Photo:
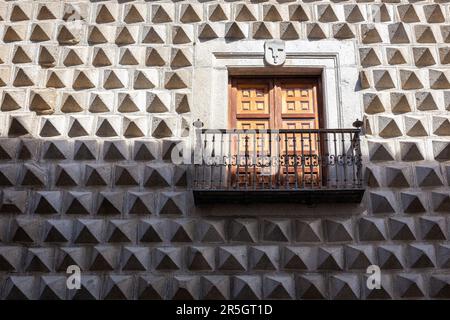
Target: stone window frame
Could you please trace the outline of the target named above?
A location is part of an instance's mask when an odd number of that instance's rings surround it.
[[[229,77],[233,75],[245,74],[264,75],[321,75],[323,89],[322,93],[324,124],[326,128],[352,128],[352,124],[356,118],[363,119],[362,97],[358,94],[359,78],[356,44],[350,41],[335,41],[329,40],[313,42],[301,40],[285,42],[286,60],[283,66],[275,67],[267,66],[264,61],[264,40],[255,40],[228,42],[222,39],[196,43],[194,47],[194,64],[192,88],[193,94],[193,106],[192,111],[193,119],[200,119],[204,124],[204,128],[211,129],[222,129],[228,127],[228,91]]]

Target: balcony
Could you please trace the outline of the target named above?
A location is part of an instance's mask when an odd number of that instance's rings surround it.
[[[195,204],[230,202],[246,203],[253,202],[295,202],[309,204],[328,202],[360,202],[364,192],[362,181],[362,166],[360,146],[360,129],[321,129],[307,130],[301,129],[287,130],[210,130],[201,128],[202,123],[198,121],[194,124],[197,128],[192,173],[193,180],[192,186]]]

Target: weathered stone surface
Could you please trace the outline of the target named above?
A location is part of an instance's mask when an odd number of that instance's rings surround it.
[[[262,282],[260,276],[234,276],[232,279],[232,299],[236,299],[240,300],[244,299],[247,300],[251,299],[252,300],[256,300],[261,299],[262,293]]]
[[[358,245],[349,245],[345,247],[345,259],[347,268],[351,270],[354,269],[362,269],[366,270],[369,266],[375,263],[375,252],[372,246],[364,245],[365,246]]]
[[[331,290],[331,295],[333,299],[343,299],[347,300],[352,299],[358,299],[360,295],[359,280],[356,274],[352,275],[343,275],[333,276],[330,278]]]
[[[228,246],[226,247],[220,247],[217,249],[218,269],[225,271],[243,271],[247,270],[248,266],[247,260],[247,251],[245,246]]]
[[[415,274],[400,274],[395,277],[394,284],[400,298],[404,298],[408,299],[415,298],[421,298],[425,296],[424,280],[421,275]]]
[[[215,299],[219,300],[224,299],[230,299],[230,290],[229,277],[225,276],[203,276],[200,281],[203,294],[202,293],[201,299]]]
[[[140,276],[138,280],[138,299],[146,300],[150,299],[155,300],[160,300],[166,298],[166,280],[164,277],[144,276]]]
[[[296,277],[297,293],[297,297],[300,299],[325,299],[328,297],[328,293],[326,281],[324,276],[319,274],[315,274],[311,275],[299,275]]]
[[[199,299],[199,288],[200,286],[198,277],[186,276],[177,276],[172,279],[171,286],[171,290],[168,291],[172,294],[168,299],[179,300],[194,300]]]

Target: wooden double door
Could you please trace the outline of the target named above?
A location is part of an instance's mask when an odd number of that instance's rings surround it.
[[[302,129],[307,130],[320,128],[319,91],[319,79],[315,77],[273,77],[255,78],[238,77],[230,79],[230,104],[229,127],[250,131],[255,130],[282,129]],[[270,167],[249,168],[240,163],[233,174],[238,184],[253,182],[259,185],[274,184],[290,186],[294,185],[317,184],[320,178],[320,166],[316,163],[320,152],[320,144],[317,134],[310,133],[294,134],[285,133],[274,135],[263,134],[247,135],[239,135],[239,144],[236,148],[237,157],[245,155],[261,157],[269,155],[272,159]],[[274,165],[274,155],[280,157],[281,161]]]

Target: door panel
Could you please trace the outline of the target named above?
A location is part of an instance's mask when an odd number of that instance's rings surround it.
[[[318,165],[319,146],[318,135],[313,133],[300,133],[298,134],[286,134],[285,143],[281,145],[281,155],[286,162],[286,158],[289,163],[287,169],[284,161],[282,165],[284,175],[290,184],[295,184],[295,178],[302,184],[304,180],[306,184],[318,183],[319,179],[320,169]],[[315,119],[291,119],[287,120],[283,120],[283,129],[306,129],[304,130],[315,129]]]
[[[269,120],[249,120],[241,119],[237,121],[237,129],[250,130],[262,130],[269,129]]]
[[[282,129],[301,129],[306,130],[319,128],[319,119],[317,99],[317,82],[306,80],[301,81],[294,79],[279,79],[281,80],[275,81],[278,99],[278,105],[282,107],[278,115]],[[282,183],[293,185],[297,180],[297,184],[317,185],[319,183],[321,174],[318,159],[320,152],[320,141],[318,141],[319,135],[312,133],[304,133],[300,134],[289,134],[284,137],[285,143],[281,145],[283,179]]]
[[[268,87],[261,85],[258,86],[254,85],[252,86],[240,86],[239,90],[238,103],[238,115],[250,115],[255,113],[269,115],[268,95]]]
[[[298,117],[309,116],[314,118],[316,114],[316,108],[314,96],[314,87],[308,84],[304,84],[286,83],[280,82],[281,100],[281,114],[285,117],[289,116]]]
[[[317,138],[317,134],[311,133],[304,133],[302,134],[293,134],[289,135],[288,139],[289,145],[289,151],[294,153],[294,139],[295,141],[295,152],[314,152],[318,150]],[[282,129],[291,129],[289,130],[298,129],[306,129],[304,130],[312,129],[316,129],[316,123],[315,119],[288,119],[290,120],[282,119]]]
[[[269,140],[266,134],[254,134],[249,135],[249,139],[245,140],[245,137],[240,137],[240,150],[243,151],[247,150],[251,156],[255,151],[255,145],[256,147],[256,156],[267,155],[269,152]],[[265,130],[269,129],[269,120],[237,120],[237,129],[248,130]]]
[[[271,81],[252,80],[254,81],[245,82],[239,81],[235,84],[236,92],[236,118],[270,118],[270,97]]]

